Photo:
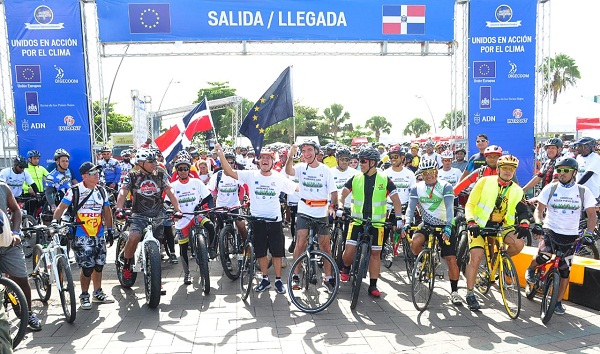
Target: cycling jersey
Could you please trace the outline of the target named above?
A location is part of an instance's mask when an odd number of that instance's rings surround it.
[[[392,181],[394,184],[398,193],[402,205],[409,202],[409,196],[410,188],[416,186],[416,178],[413,172],[409,168],[404,168],[398,172],[394,171],[393,168],[387,168],[384,172]],[[387,202],[388,206],[388,210],[393,209],[393,204],[389,196]]]
[[[120,182],[121,184],[126,175],[130,172],[134,165],[130,162],[121,161],[120,163],[119,161],[119,166],[121,170],[121,173]]]
[[[30,186],[34,184],[34,181],[30,174],[26,171],[18,174],[13,171],[13,167],[9,167],[4,169],[0,171],[0,180],[6,183],[10,188],[12,192],[15,197],[19,197],[23,192],[23,187],[24,183]]]
[[[104,178],[105,184],[108,185],[114,183],[116,186],[121,180],[121,168],[118,161],[113,158],[108,159],[110,160],[100,159],[97,164],[102,167],[102,171]]]
[[[487,165],[487,163],[484,154],[480,152],[473,155],[469,158],[467,165],[465,170],[472,172],[479,168]]]
[[[452,187],[448,182],[438,179],[433,187],[427,185],[424,181],[418,182],[415,186],[410,189],[410,198],[409,205],[407,209],[406,219],[409,223],[414,221],[414,211],[417,206],[422,219],[426,224],[438,226],[443,225],[451,225],[454,215],[453,205],[454,197]]]
[[[46,195],[47,201],[51,204],[57,204],[71,186],[71,182],[73,178],[69,169],[65,170],[64,172],[60,172],[58,169],[54,169],[45,177],[44,182],[44,190]]]
[[[30,163],[26,169],[25,167],[25,171],[29,172],[29,173],[33,179],[35,184],[40,192],[44,190],[44,186],[43,181],[44,177],[47,176],[49,172],[43,167],[38,165],[39,166],[35,166]],[[26,189],[27,185],[25,184],[24,184],[22,189]]]
[[[553,178],[555,164],[557,160],[557,157],[553,158],[555,159],[550,159],[545,162],[537,175],[537,177],[541,178],[542,180],[542,187],[544,187],[548,184],[552,182]]]
[[[387,195],[392,195],[397,193],[396,185],[384,173],[378,172],[370,176],[360,173],[348,180],[345,185],[346,188],[353,192],[352,203],[352,216],[363,218],[368,218],[372,217],[374,221],[385,221]],[[360,224],[360,222],[355,222],[355,224]]]
[[[102,187],[93,188],[93,190],[86,187],[82,181],[75,186],[79,188],[79,203],[82,203],[85,198],[87,198],[84,203],[77,211],[76,222],[84,222],[84,225],[78,225],[75,230],[75,236],[80,237],[86,236],[95,237],[104,235],[104,228],[102,220],[102,212],[104,207],[109,205],[108,194],[103,194],[97,189]],[[71,205],[73,201],[73,189],[69,188],[61,201],[67,205]],[[93,193],[89,198],[88,194]]]
[[[335,156],[333,155],[329,156],[328,156],[323,159],[323,163],[328,166],[328,167],[333,168],[337,166],[337,160]]]
[[[132,212],[138,214],[149,217],[155,217],[162,213],[163,209],[162,194],[171,188],[168,178],[165,172],[158,170],[152,174],[144,173],[140,170],[133,169],[124,179],[122,188],[124,188],[132,194]]]
[[[348,168],[344,171],[340,171],[337,167],[331,167],[331,172],[333,176],[336,187],[339,193],[343,190],[345,183],[352,177],[361,172],[352,168]],[[351,194],[345,200],[344,208],[350,208]]]

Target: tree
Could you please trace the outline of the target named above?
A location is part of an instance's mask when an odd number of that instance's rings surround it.
[[[372,139],[373,132],[370,130],[365,129],[365,127],[360,126],[362,125],[357,125],[350,130],[343,133],[343,134],[340,138],[340,142],[345,145],[347,146],[351,145],[352,139],[358,137],[367,137],[368,142],[372,142],[373,138]]]
[[[197,100],[193,103],[199,103],[205,96],[208,101],[227,97],[236,96],[236,89],[230,87],[228,81],[224,82],[207,82],[209,87],[199,89]],[[225,138],[231,135],[232,118],[236,111],[232,108],[226,108],[213,111],[211,113],[218,137],[221,137]],[[253,103],[254,102],[250,102],[250,107],[246,107],[247,101],[246,99],[242,105],[242,115],[248,112]]]
[[[577,81],[581,76],[580,72],[573,58],[565,54],[560,53],[553,58],[548,57],[544,59],[544,61],[539,71],[542,72],[544,81],[542,90],[544,96],[552,94],[553,103],[556,103],[558,95],[564,91],[570,86],[575,86]]]
[[[132,121],[132,117],[117,113],[114,112],[114,105],[117,104],[112,102],[109,104],[104,103],[104,108],[106,112],[107,120],[107,135],[109,136],[113,133],[126,132],[130,132],[133,130]],[[97,126],[101,124],[102,117],[101,112],[101,105],[100,101],[94,101],[92,104],[92,109],[94,116],[94,125]]]
[[[376,142],[379,142],[381,134],[382,133],[390,134],[392,125],[385,117],[379,116],[373,116],[366,121],[365,127],[373,131],[375,135]]]
[[[294,131],[296,136],[306,136],[319,135],[318,124],[321,119],[318,115],[318,109],[312,107],[299,105],[299,102],[295,102],[294,105],[295,118],[291,118],[281,121],[266,129],[264,143],[268,144],[276,142],[282,142],[291,144],[294,143]]]
[[[442,129],[446,128],[451,129],[455,129],[461,127],[463,123],[464,114],[463,111],[452,110],[452,111],[445,114],[445,118],[441,122],[439,127]],[[450,123],[454,120],[454,126]]]
[[[343,112],[344,107],[340,104],[334,103],[329,107],[324,109],[324,125],[325,131],[321,132],[321,134],[330,134],[333,138],[334,142],[337,143],[338,132],[351,128],[344,122],[347,122],[350,118],[350,114],[347,112]]]
[[[403,135],[413,135],[418,138],[420,136],[427,133],[431,130],[431,126],[427,123],[421,118],[415,118],[409,122],[405,128],[403,132]]]

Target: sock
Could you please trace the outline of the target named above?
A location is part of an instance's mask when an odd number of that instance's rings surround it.
[[[349,274],[350,270],[350,266],[348,266],[344,265],[342,269],[342,272],[345,274]]]
[[[263,275],[263,280],[267,279],[265,280],[269,281],[268,275]]]
[[[379,279],[370,279],[370,288],[376,288],[377,280]]]
[[[99,290],[94,290],[93,294],[95,295],[102,291],[102,288],[97,289]]]
[[[80,296],[83,296],[81,297],[85,296],[89,296],[89,293],[87,291],[83,292],[83,290]]]
[[[459,280],[450,280],[451,286],[451,291],[453,292],[457,292],[458,286],[457,287],[458,281]]]
[[[281,281],[281,277],[277,277],[276,275],[276,281]]]

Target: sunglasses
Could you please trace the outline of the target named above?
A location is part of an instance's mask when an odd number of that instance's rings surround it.
[[[442,162],[452,162],[452,159],[442,159]]]
[[[101,171],[97,169],[93,170],[91,170],[87,172],[88,174],[88,175],[92,176],[97,174]]]
[[[476,143],[480,143],[487,142],[487,140],[483,139],[479,139],[481,140],[476,140]]]
[[[176,171],[189,171],[190,169],[186,167],[181,167],[176,169],[178,170]]]
[[[573,168],[557,168],[555,169],[557,173],[566,173],[570,172],[574,170]]]
[[[342,162],[347,162],[351,159],[347,158],[340,158],[339,161]]]
[[[501,166],[500,169],[506,171],[511,171],[511,172],[516,170],[516,168],[512,166]]]
[[[422,174],[424,176],[429,176],[433,175],[438,171],[434,170],[425,170],[427,171],[422,171],[421,175]]]
[[[157,160],[155,159],[147,159],[144,161],[142,162],[151,163],[157,163]]]
[[[365,159],[361,159],[358,161],[362,164],[365,164],[369,162],[369,160]]]
[[[400,157],[400,155],[392,155],[388,157],[391,157],[389,158],[393,160],[401,158]]]

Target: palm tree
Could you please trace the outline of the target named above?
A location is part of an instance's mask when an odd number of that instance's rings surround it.
[[[350,114],[347,112],[343,112],[344,108],[341,104],[333,103],[329,108],[325,108],[324,112],[324,118],[325,128],[327,131],[323,133],[332,135],[335,143],[337,143],[337,137],[339,132],[344,130],[348,128],[348,124],[343,124],[350,119]]]
[[[441,122],[439,127],[442,129],[446,128],[451,129],[456,129],[460,127],[462,125],[463,121],[464,114],[462,110],[458,111],[456,110],[452,110],[452,111],[445,114],[445,118]],[[454,126],[450,123],[454,120]]]
[[[369,119],[365,122],[365,127],[368,128],[374,132],[376,141],[379,142],[381,133],[390,134],[392,125],[385,117],[379,116],[374,116]]]
[[[553,103],[557,102],[558,94],[566,90],[568,86],[575,86],[577,81],[581,76],[580,72],[573,58],[565,54],[560,53],[553,58],[548,57],[544,59],[544,62],[539,70],[541,71],[544,77],[543,94],[544,96],[552,94],[553,98]]]
[[[420,136],[427,133],[431,130],[431,126],[427,123],[421,118],[415,118],[409,122],[405,128],[403,132],[403,135],[413,135],[418,138]]]

